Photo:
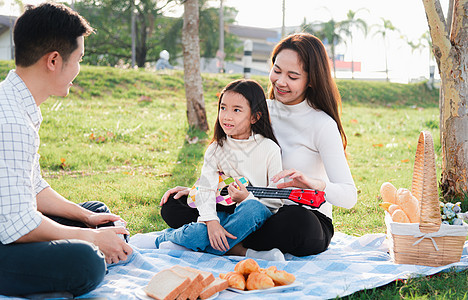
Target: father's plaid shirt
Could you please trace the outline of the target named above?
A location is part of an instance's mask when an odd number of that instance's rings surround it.
[[[0,83],[0,243],[6,244],[16,241],[17,239],[35,229],[41,222],[41,215],[37,210],[36,195],[49,185],[41,176],[38,151],[40,143],[38,132],[42,121],[41,112],[29,90],[23,81],[12,69],[5,80]]]

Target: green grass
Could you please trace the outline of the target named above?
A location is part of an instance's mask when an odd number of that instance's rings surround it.
[[[132,234],[160,230],[167,227],[160,216],[159,199],[168,188],[178,185],[192,185],[199,174],[205,148],[212,134],[190,129],[187,123],[183,73],[175,71],[153,73],[142,70],[123,70],[104,67],[83,67],[68,98],[51,98],[41,106],[44,121],[41,128],[40,161],[44,178],[62,195],[75,202],[94,200],[102,201],[128,221],[128,227]],[[415,154],[419,132],[429,130],[434,138],[437,164],[440,173],[440,157],[438,92],[428,90],[424,84],[408,85],[374,82],[347,81],[337,81],[343,100],[343,125],[348,137],[348,160],[359,193],[357,205],[350,210],[334,208],[334,223],[337,230],[354,236],[385,232],[384,213],[378,206],[380,185],[387,180],[397,187],[410,188]],[[468,271],[444,273],[430,278],[416,278],[353,294],[348,299],[468,299],[467,289]],[[216,118],[217,93],[230,81],[241,76],[233,75],[203,74],[204,97],[210,129]],[[0,80],[5,77],[8,69],[13,67],[12,62],[0,62]],[[268,78],[253,76],[266,89]],[[199,142],[191,144],[187,140],[197,136]]]

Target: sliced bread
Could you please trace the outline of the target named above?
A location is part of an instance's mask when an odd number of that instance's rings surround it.
[[[228,281],[224,279],[219,278],[215,278],[215,280],[202,291],[199,296],[200,299],[206,299],[212,296],[218,292],[220,292],[228,288]]]
[[[164,269],[153,276],[152,278],[144,290],[148,296],[158,300],[174,300],[181,292],[187,288],[191,281],[190,278],[179,274],[171,269]]]
[[[202,285],[204,288],[214,281],[215,279],[214,275],[211,272],[199,270],[189,267],[184,267],[187,269],[194,272],[198,272],[203,276]]]
[[[203,277],[197,270],[193,271],[177,265],[171,268],[171,269],[179,274],[187,277],[191,279],[190,284],[180,294],[177,298],[177,300],[184,300],[188,299],[192,300],[196,300],[201,291],[203,290],[204,286],[202,286]]]

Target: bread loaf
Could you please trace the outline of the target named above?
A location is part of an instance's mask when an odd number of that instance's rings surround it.
[[[411,223],[419,223],[420,219],[419,207],[419,203],[417,199],[413,196],[409,190],[404,188],[400,188],[397,192],[397,203],[406,214],[408,217]]]
[[[397,194],[397,190],[392,184],[388,182],[385,182],[381,185],[380,192],[383,202],[389,202],[395,204],[397,204],[397,199],[396,201]]]
[[[197,300],[198,296],[205,286],[202,286],[203,276],[197,271],[193,271],[177,265],[171,268],[171,269],[180,275],[190,278],[191,282],[179,295],[176,299],[179,300],[184,300],[188,299],[193,300]]]
[[[170,269],[164,269],[153,276],[148,285],[143,289],[148,296],[158,300],[173,300],[190,284],[191,280],[187,277],[181,275]]]
[[[199,298],[202,299],[206,299],[212,296],[218,292],[220,292],[228,288],[228,281],[224,279],[219,278],[215,278],[215,280],[211,283],[200,293]]]
[[[410,221],[408,217],[402,209],[397,209],[393,212],[392,217],[393,222],[402,223],[410,223]]]
[[[201,274],[203,278],[202,283],[203,288],[204,288],[214,281],[215,279],[214,275],[211,272],[199,270],[189,267],[185,267],[185,268],[194,272],[197,272]]]

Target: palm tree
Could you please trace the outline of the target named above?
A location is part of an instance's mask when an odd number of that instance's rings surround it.
[[[366,37],[368,28],[367,24],[364,20],[360,18],[356,18],[358,11],[363,10],[362,8],[355,11],[349,10],[347,14],[347,18],[339,23],[340,32],[344,33],[344,35],[348,36],[350,41],[351,54],[352,64],[352,77],[354,80],[354,67],[353,44],[353,36],[355,29],[360,30],[364,33]]]
[[[380,19],[384,22],[383,23],[382,25],[378,25],[377,29],[378,28],[374,34],[374,36],[379,34],[382,38],[384,42],[384,46],[385,64],[386,80],[389,81],[388,68],[387,46],[387,33],[393,31],[397,31],[396,27],[392,24],[390,20],[387,20],[383,18]]]
[[[333,18],[326,22],[307,23],[305,18],[301,26],[301,30],[308,33],[312,34],[316,36],[324,42],[324,44],[330,44],[330,50],[331,58],[333,66],[334,78],[336,78],[336,74],[335,59],[336,58],[335,47],[338,44],[342,41],[342,37],[338,34],[338,27],[339,23],[337,23]]]

